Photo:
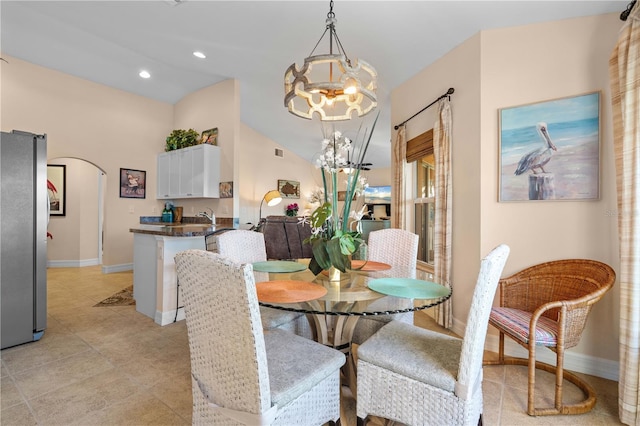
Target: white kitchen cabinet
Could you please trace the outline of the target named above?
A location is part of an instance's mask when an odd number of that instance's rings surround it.
[[[204,198],[219,198],[220,150],[218,146],[204,144],[178,150],[162,153],[158,157],[158,184],[157,199]]]
[[[171,156],[169,152],[164,152],[166,153],[159,154],[157,160],[157,199],[165,199],[170,198],[170,178]]]

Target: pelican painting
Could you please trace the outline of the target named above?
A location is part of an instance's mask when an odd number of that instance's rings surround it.
[[[535,169],[540,169],[544,174],[546,172],[543,167],[548,163],[551,158],[553,153],[552,151],[557,151],[557,148],[552,141],[549,135],[547,125],[545,122],[539,122],[536,126],[538,133],[542,140],[542,146],[526,154],[521,158],[515,171],[515,175],[520,175],[530,170],[535,174],[539,173]]]
[[[593,92],[585,94],[503,108],[499,110],[499,201],[562,200],[599,199],[600,163],[600,92]],[[551,194],[551,186],[555,195]]]

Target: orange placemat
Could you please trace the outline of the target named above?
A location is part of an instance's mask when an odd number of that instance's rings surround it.
[[[351,270],[368,271],[379,271],[391,269],[391,265],[385,263],[373,261],[357,260],[351,260]]]
[[[265,303],[292,303],[308,301],[322,297],[327,293],[327,289],[321,285],[310,283],[305,281],[283,280],[273,280],[275,281],[260,282],[256,284],[258,300]]]

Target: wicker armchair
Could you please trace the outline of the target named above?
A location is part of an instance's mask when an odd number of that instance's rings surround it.
[[[250,263],[263,261],[267,261],[264,236],[262,233],[248,230],[231,230],[217,236],[217,247],[218,253],[239,263]],[[266,329],[280,328],[310,339],[313,339],[313,333],[308,320],[303,313],[289,312],[261,306],[260,310],[263,326]],[[264,273],[256,272],[257,281],[268,281],[268,274]]]
[[[509,253],[509,247],[501,244],[482,260],[463,339],[424,329],[397,321],[387,324],[358,348],[357,407],[357,414],[360,419],[373,415],[412,425],[477,425],[483,409],[482,380],[482,362],[488,319],[498,283]]]
[[[415,233],[400,229],[388,228],[370,232],[368,239],[368,260],[386,263],[395,268],[410,272],[414,275],[405,278],[415,278],[419,238]],[[377,331],[392,320],[401,321],[412,325],[414,321],[413,312],[392,315],[381,315],[370,317],[361,317],[355,327],[352,339],[352,343],[362,344]]]
[[[261,321],[254,279],[251,266],[238,264],[215,253],[193,249],[180,252],[175,256],[177,273],[182,283],[191,362],[193,405],[192,424],[197,425],[224,424],[251,424],[316,425],[338,421],[340,414],[340,369],[346,360],[343,353],[280,329],[263,331]]]
[[[493,364],[527,365],[529,369],[528,378],[528,400],[527,413],[532,416],[562,414],[578,414],[590,411],[596,402],[595,392],[590,385],[574,374],[563,371],[564,351],[578,344],[592,306],[612,287],[615,281],[615,273],[611,267],[598,261],[582,259],[569,259],[548,262],[532,266],[500,281],[500,306],[492,309],[489,322],[500,331],[498,360],[484,363]],[[556,374],[555,399],[555,406],[547,408],[535,408],[535,372],[536,368]],[[562,391],[563,378],[574,384],[584,392],[585,399],[579,403],[568,405],[563,404]],[[504,357],[504,338],[505,334],[530,351],[528,359]],[[545,346],[556,353],[557,361],[555,366],[536,361],[536,345]],[[535,337],[531,338],[530,330],[535,330]]]

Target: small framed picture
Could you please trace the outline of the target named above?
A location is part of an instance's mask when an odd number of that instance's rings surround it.
[[[217,145],[218,129],[219,128],[211,128],[213,129],[209,129],[202,132],[200,143],[203,144]]]
[[[277,187],[284,199],[285,198],[289,198],[300,199],[300,182],[291,180],[278,180],[278,185]]]
[[[338,201],[346,201],[346,191],[338,191]],[[356,194],[354,192],[352,199],[353,202],[356,198]]]
[[[600,198],[600,91],[560,98],[500,109],[499,114],[499,202],[524,201],[557,201],[596,200]]]
[[[120,198],[137,198],[144,199],[146,196],[146,171],[120,168]]]
[[[220,182],[219,185],[219,197],[222,198],[233,198],[233,182],[231,181],[229,182]]]
[[[65,216],[66,212],[66,165],[47,165],[47,186],[49,199],[50,213],[51,216]]]

